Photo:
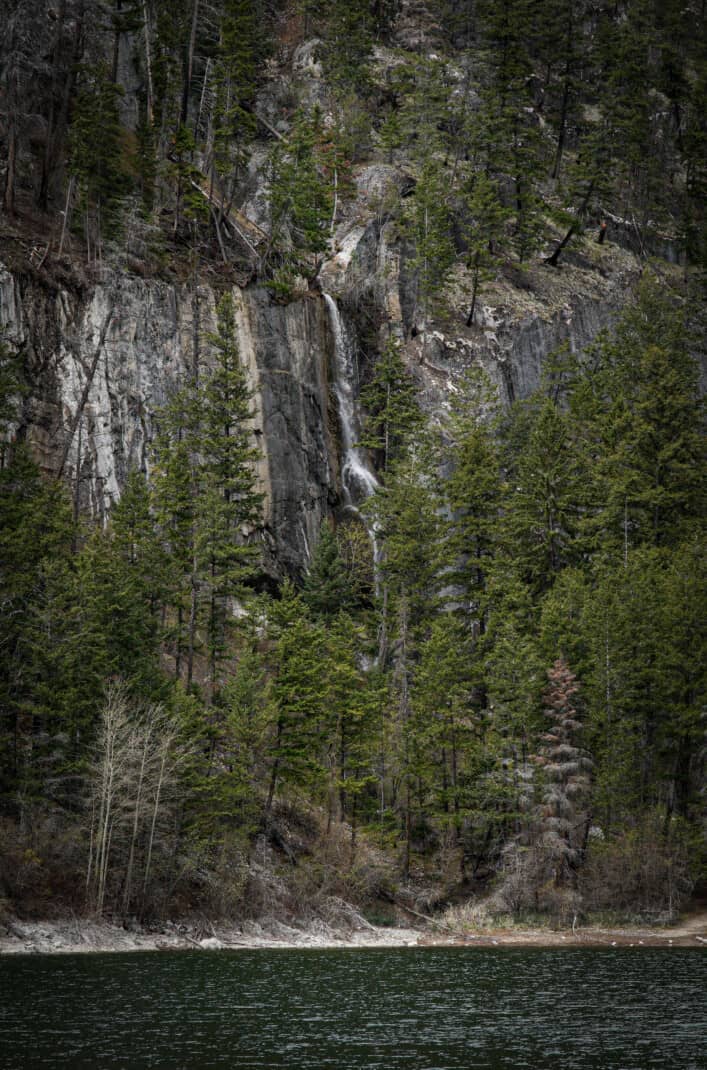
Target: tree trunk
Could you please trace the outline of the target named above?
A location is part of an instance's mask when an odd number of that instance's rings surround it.
[[[15,216],[15,182],[17,139],[16,103],[9,103],[9,107],[7,139],[7,161],[6,178],[3,199],[3,208],[8,215]]]
[[[182,125],[186,125],[188,114],[188,104],[193,74],[193,64],[198,20],[199,0],[193,0],[191,27],[189,40],[185,58],[185,66],[183,79],[180,121]]]
[[[151,733],[151,726],[147,726],[142,743],[142,750],[136,790],[135,806],[131,834],[129,854],[126,872],[123,902],[123,915],[127,914],[129,906],[136,845],[141,812],[142,792],[148,749]]]
[[[466,327],[472,327],[476,302],[478,290],[479,272],[480,254],[478,250],[476,251],[474,259],[474,270],[471,306],[466,321]]]
[[[152,128],[154,115],[154,95],[153,86],[150,33],[149,14],[147,0],[142,0],[143,24],[145,51],[146,76],[147,84],[146,104],[147,122],[148,126]]]
[[[553,252],[550,257],[546,258],[545,263],[555,267],[558,265],[559,259],[562,252],[571,239],[575,232],[585,213],[595,186],[595,180],[592,178],[589,183],[586,193],[578,210],[576,218],[573,222],[565,235]]]
[[[150,831],[143,883],[143,906],[148,885],[155,834],[166,770],[169,743],[166,740],[163,745],[160,768],[155,794],[155,800]]]

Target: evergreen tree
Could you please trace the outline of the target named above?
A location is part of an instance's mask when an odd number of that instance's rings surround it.
[[[128,180],[124,164],[118,106],[118,101],[122,91],[111,79],[105,66],[81,67],[77,94],[74,102],[69,140],[71,173],[76,176],[79,194],[79,205],[84,217],[87,259],[101,260],[101,239],[115,236],[119,226],[121,202],[128,188]]]
[[[636,305],[625,314],[614,339],[606,339],[599,351],[600,368],[593,394],[577,399],[579,412],[583,401],[589,447],[594,451],[594,462],[589,471],[596,510],[587,525],[609,545],[628,547],[648,543],[663,545],[679,542],[695,525],[703,509],[701,406],[696,387],[696,370],[681,310],[660,296],[650,283],[642,288]]]
[[[328,619],[336,617],[341,611],[348,612],[353,608],[356,602],[356,595],[348,572],[340,554],[337,539],[329,524],[324,522],[320,530],[320,534],[303,587],[302,596],[303,601],[313,616]]]
[[[574,439],[575,433],[571,419],[549,399],[537,399],[528,406],[522,404],[517,410],[521,433],[511,461],[501,527],[501,539],[505,553],[513,561],[521,576],[538,591],[546,590],[559,572],[572,559],[580,502],[580,462]]]
[[[224,295],[217,308],[218,331],[209,338],[215,350],[215,365],[200,384],[200,431],[198,447],[202,458],[203,500],[196,547],[196,554],[202,582],[208,598],[208,650],[213,689],[217,689],[216,676],[220,659],[224,656],[226,628],[229,600],[245,595],[245,582],[252,577],[258,558],[258,548],[249,540],[259,523],[263,495],[256,488],[255,465],[260,455],[253,444],[251,400],[252,396],[237,346],[233,302],[230,295]]]
[[[402,360],[399,343],[391,337],[387,342],[379,359],[376,363],[371,381],[363,387],[360,393],[360,401],[366,412],[361,444],[374,452],[377,471],[386,471],[403,453],[406,445],[412,435],[421,426],[422,416],[417,400],[417,389],[414,381]]]
[[[297,112],[288,139],[277,145],[271,157],[271,219],[272,243],[280,254],[281,264],[271,284],[276,293],[286,296],[291,292],[294,273],[301,272],[311,281],[318,275],[333,227],[338,198],[346,189],[348,165],[335,131],[326,128],[320,108],[315,108],[309,117],[303,111]]]
[[[204,485],[200,482],[196,444],[199,414],[194,385],[190,384],[174,395],[159,414],[158,432],[154,444],[154,460],[153,477],[155,516],[168,565],[165,599],[168,607],[165,637],[174,658],[175,677],[179,681],[186,666],[186,684],[191,684],[196,635],[198,593],[198,572],[196,554],[197,524],[199,512],[199,499]]]
[[[425,331],[437,300],[443,291],[456,257],[456,253],[451,235],[451,212],[448,202],[448,185],[436,159],[430,155],[424,164],[407,214],[406,229],[415,250],[412,265],[415,269],[417,286],[416,301]]]
[[[36,769],[35,754],[40,724],[34,714],[40,682],[37,677],[36,664],[50,640],[51,632],[35,626],[36,616],[45,595],[52,560],[56,569],[63,571],[70,553],[72,533],[71,508],[63,486],[44,480],[25,446],[13,447],[12,457],[0,470],[0,594],[3,610],[0,620],[0,645],[4,651],[0,671],[0,796],[2,807],[15,807],[31,783],[34,792],[40,771]],[[55,678],[51,685],[56,689],[59,682]]]
[[[359,94],[365,94],[369,87],[369,67],[375,26],[370,3],[366,0],[331,0],[326,6],[327,15],[324,35],[325,47],[325,68],[331,82],[340,92],[352,90]]]
[[[267,41],[258,5],[252,0],[225,0],[221,17],[219,40],[211,82],[211,90],[214,95],[212,115],[214,165],[219,176],[227,183],[226,202],[230,203],[234,193],[234,182],[242,173],[247,161],[247,145],[253,139],[256,129],[256,120],[253,109],[258,76],[267,53]]]
[[[462,587],[465,600],[482,628],[485,608],[484,597],[488,572],[497,547],[499,532],[499,512],[503,489],[498,449],[490,427],[478,414],[492,400],[486,384],[472,379],[466,383],[462,395],[453,411],[449,432],[451,441],[445,452],[451,471],[444,485],[450,517],[448,529],[448,547],[453,562],[451,574],[455,583]]]
[[[492,280],[500,263],[500,258],[496,250],[503,244],[503,231],[510,212],[502,206],[498,187],[487,175],[480,171],[470,178],[464,191],[464,206],[469,218],[464,232],[467,245],[467,267],[471,274],[471,298],[466,323],[469,327],[473,324],[477,299],[484,283]]]
[[[272,691],[277,717],[270,757],[269,785],[265,808],[266,817],[270,814],[276,790],[280,782],[303,789],[320,800],[327,783],[326,751],[327,725],[329,715],[322,687],[326,632],[323,623],[310,621],[301,599],[289,582],[282,587],[280,602],[273,605],[271,633],[275,642],[273,657],[274,667]]]
[[[436,489],[438,484],[431,455],[423,442],[410,446],[407,453],[390,472],[388,482],[367,504],[382,544],[380,571],[381,579],[393,602],[398,598],[405,598],[410,627],[414,629],[428,618],[435,605],[442,581],[440,576],[441,526]]]
[[[413,703],[417,750],[426,758],[427,768],[417,774],[427,780],[432,815],[452,834],[452,841],[455,846],[459,845],[469,800],[467,779],[478,744],[478,725],[471,706],[472,668],[472,653],[469,633],[461,622],[451,615],[443,613],[432,621],[428,636],[421,646],[419,668],[415,683]]]
[[[186,654],[186,682],[191,683],[199,627],[205,623],[211,697],[219,688],[218,670],[227,650],[228,606],[233,599],[243,597],[259,556],[252,539],[259,520],[262,495],[256,488],[255,464],[259,455],[252,443],[251,395],[237,346],[232,298],[226,294],[217,307],[217,332],[209,337],[215,356],[214,366],[197,382],[192,382],[174,396],[161,415],[161,429],[156,441],[155,493],[156,515],[173,565],[171,603],[176,611],[174,626],[175,676],[180,677],[183,658]]]

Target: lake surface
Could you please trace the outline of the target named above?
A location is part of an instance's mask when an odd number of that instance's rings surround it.
[[[707,952],[697,949],[431,949],[299,950],[14,956],[0,957],[0,1067],[4,1070],[108,1068],[182,1070],[285,1068],[289,1070],[532,1070],[667,1070],[704,1070],[707,1066]]]

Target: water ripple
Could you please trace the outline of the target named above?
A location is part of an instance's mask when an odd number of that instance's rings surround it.
[[[566,1070],[705,1070],[702,1042],[707,1030],[703,998],[707,985],[707,958],[703,951],[682,949],[429,949],[336,951],[293,950],[69,956],[17,956],[0,960],[0,1066],[5,1070],[38,1070],[42,1068],[157,1070],[258,1070],[469,1070],[543,1070],[551,1067]]]

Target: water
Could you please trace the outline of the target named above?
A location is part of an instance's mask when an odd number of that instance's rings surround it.
[[[372,544],[375,588],[379,593],[380,548],[377,525],[362,514],[358,506],[377,491],[380,485],[357,443],[361,435],[354,386],[356,377],[352,344],[335,300],[328,294],[324,293],[335,346],[335,358],[336,376],[334,386],[337,401],[342,445],[341,476],[342,488],[346,509],[364,524]]]
[[[338,407],[342,444],[342,454],[341,477],[347,506],[354,508],[378,489],[379,484],[357,445],[360,431],[357,414],[354,389],[355,373],[352,346],[335,300],[329,294],[323,294],[327,307],[335,345],[336,378],[334,386]]]
[[[109,1068],[177,1070],[284,1068],[291,1070],[577,1070],[703,1070],[707,1066],[705,1004],[707,957],[704,951],[680,949],[431,949],[301,950],[18,956],[0,958],[0,1066],[5,1070]]]

